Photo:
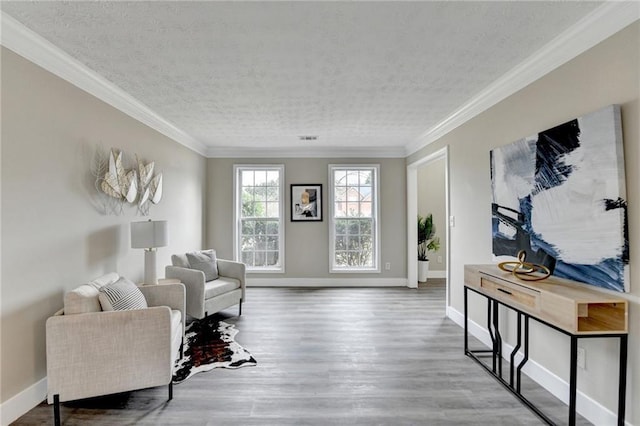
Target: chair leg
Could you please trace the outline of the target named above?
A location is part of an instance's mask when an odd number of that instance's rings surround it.
[[[242,314],[242,298],[239,303],[239,316],[243,315]]]
[[[168,401],[172,400],[173,398],[173,381],[171,381],[168,386]]]
[[[55,426],[59,426],[61,425],[60,416],[60,406],[59,395],[55,394],[53,398],[54,400],[53,404],[54,414],[54,424]]]

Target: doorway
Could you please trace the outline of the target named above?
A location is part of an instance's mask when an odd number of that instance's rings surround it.
[[[441,277],[445,279],[445,301],[447,308],[450,304],[449,291],[450,273],[449,269],[450,261],[449,212],[449,178],[448,147],[445,147],[417,161],[407,165],[407,217],[408,253],[408,288],[418,288],[417,233],[416,220],[418,214],[424,216],[428,213],[432,213],[436,229],[436,235],[440,238],[441,246],[438,251],[429,253],[431,266],[433,260],[433,267],[429,276],[435,278]],[[425,179],[432,180],[432,184],[438,187],[424,188],[429,184]],[[438,201],[427,199],[432,197],[438,198]],[[438,176],[440,172],[444,176]]]

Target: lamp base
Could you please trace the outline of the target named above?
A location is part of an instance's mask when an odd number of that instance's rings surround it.
[[[150,249],[145,249],[145,258],[144,281],[145,284],[157,284],[156,263],[156,251],[155,247]]]

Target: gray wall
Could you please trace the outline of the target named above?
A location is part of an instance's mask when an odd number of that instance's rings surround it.
[[[159,171],[163,172],[164,194],[160,204],[151,207],[149,218],[169,220],[169,246],[158,249],[158,276],[162,277],[164,265],[170,262],[170,253],[202,246],[203,234],[206,161],[203,157],[167,138],[2,47],[2,142],[1,175],[2,229],[1,306],[1,397],[4,402],[46,376],[45,345],[45,320],[61,308],[64,292],[109,271],[116,271],[135,281],[143,279],[144,251],[130,248],[129,222],[147,219],[137,215],[135,208],[129,207],[119,216],[101,214],[98,206],[90,168],[96,147],[119,148],[131,156],[137,154],[146,161],[154,160]]]
[[[233,164],[285,164],[285,274],[250,274],[250,277],[275,278],[356,278],[360,277],[383,278],[406,278],[406,172],[404,159],[386,159],[282,158],[278,159],[208,159],[207,242],[209,246],[216,249],[221,258],[233,258]],[[350,164],[352,163],[369,164],[380,164],[380,206],[381,274],[329,274],[329,238],[328,203],[328,164]],[[295,183],[319,183],[323,185],[323,222],[290,222],[290,192],[289,185]],[[391,270],[383,270],[386,262],[391,262]]]
[[[430,271],[446,271],[446,227],[447,223],[446,214],[445,181],[445,167],[446,163],[444,159],[439,159],[423,166],[418,169],[418,214],[425,216],[430,212],[433,216],[433,221],[436,231],[436,236],[439,237],[441,245],[438,251],[428,253]],[[442,258],[442,262],[438,262],[438,257]]]
[[[492,263],[490,206],[491,196],[489,157],[490,150],[611,104],[621,104],[625,158],[630,240],[631,293],[624,295],[630,302],[629,378],[628,382],[627,419],[631,424],[640,425],[640,326],[640,209],[639,78],[639,52],[638,45],[640,24],[635,23],[486,111],[407,159],[410,164],[448,145],[450,168],[450,209],[456,220],[455,228],[451,228],[451,302],[454,309],[463,312],[463,265],[477,263]],[[578,389],[614,412],[617,408],[617,343],[612,340],[594,339],[581,342],[587,353],[587,369],[578,373]],[[563,379],[568,382],[568,362],[569,338],[534,324],[532,328],[532,358]],[[469,302],[480,310],[481,300],[474,298]],[[484,325],[483,316],[479,312],[473,319]]]

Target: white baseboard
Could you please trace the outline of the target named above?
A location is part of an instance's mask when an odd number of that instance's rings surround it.
[[[565,381],[535,361],[530,358],[521,371],[564,403],[568,405],[569,384]],[[585,394],[578,390],[576,398],[576,411],[591,423],[604,426],[617,424],[617,414],[613,412]],[[468,322],[468,329],[469,333],[489,347],[491,347],[491,339],[487,330],[470,319]],[[464,314],[449,306],[446,313],[448,317],[460,326],[464,328]],[[503,356],[506,360],[513,349],[512,345],[503,343]],[[519,351],[515,358],[519,361],[523,358],[523,354]],[[627,421],[625,424],[631,426],[633,425]]]
[[[47,379],[46,377],[9,399],[0,405],[0,421],[2,426],[5,426],[10,424],[45,400],[47,396]]]
[[[247,286],[252,287],[407,287],[407,278],[247,278]]]

